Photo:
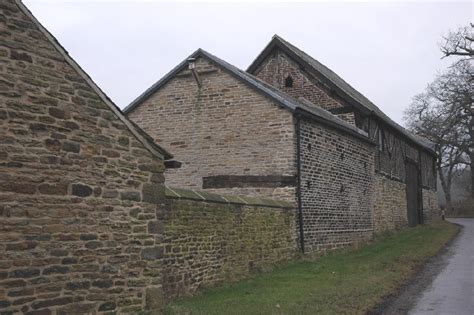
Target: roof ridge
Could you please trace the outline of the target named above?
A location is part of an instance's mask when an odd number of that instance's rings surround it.
[[[205,50],[201,48],[198,48],[191,54],[182,61],[148,88],[137,97],[128,105],[122,110],[125,115],[132,111],[154,92],[158,88],[168,81],[172,75],[186,65],[188,59],[193,57],[200,53],[205,52]]]
[[[318,106],[312,102],[303,97],[298,97],[298,101],[304,105],[308,106],[311,108],[308,110],[313,110],[318,111],[321,116],[329,116],[337,123],[362,135],[367,137],[368,135],[366,132],[349,123],[338,116],[323,108]]]
[[[299,48],[277,35],[275,35],[267,45],[249,66],[246,72],[254,73],[267,56],[275,47],[284,48],[298,58],[300,63],[304,63],[314,72],[320,77],[326,80],[337,89],[341,91],[345,96],[356,103],[358,107],[362,107],[364,110],[378,118],[407,137],[416,144],[432,152],[434,145],[431,141],[417,137],[402,126],[394,121],[372,102],[333,71],[317,60]]]
[[[129,113],[137,107],[162,86],[168,82],[175,74],[184,69],[187,63],[187,58],[195,58],[202,56],[208,59],[220,67],[229,72],[255,89],[259,92],[271,98],[277,103],[291,112],[302,111],[313,116],[330,123],[333,127],[338,128],[357,136],[361,137],[370,142],[369,139],[354,127],[348,127],[333,115],[325,114],[322,109],[312,106],[308,106],[292,97],[282,91],[258,78],[252,74],[240,69],[229,63],[219,58],[203,49],[198,49],[149,88],[136,99],[131,104],[125,108],[124,112]]]

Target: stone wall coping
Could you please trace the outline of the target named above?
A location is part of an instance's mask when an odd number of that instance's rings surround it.
[[[166,187],[165,192],[166,198],[177,199],[183,199],[206,202],[229,204],[233,204],[253,206],[261,206],[265,207],[274,208],[295,209],[295,205],[290,202],[285,201],[262,198],[251,197],[245,196],[227,195],[223,195],[201,191],[194,190],[190,189],[186,189],[170,187]]]

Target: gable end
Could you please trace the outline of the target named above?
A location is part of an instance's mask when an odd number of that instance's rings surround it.
[[[142,143],[144,147],[154,155],[163,160],[171,159],[174,156],[153,142],[149,136],[142,130],[131,122],[124,116],[119,108],[111,100],[95,83],[85,71],[71,58],[66,50],[62,47],[54,36],[38,21],[27,7],[19,0],[15,0],[18,7],[34,24],[38,29],[46,38],[56,50],[64,59],[76,72],[110,109],[125,125],[140,143]]]

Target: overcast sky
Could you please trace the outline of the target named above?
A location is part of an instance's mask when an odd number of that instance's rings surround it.
[[[23,0],[43,25],[55,36],[71,55],[119,107],[123,108],[152,84],[198,48],[202,48],[242,69],[246,69],[274,34],[278,34],[330,68],[371,100],[397,122],[402,123],[403,111],[409,104],[413,96],[423,90],[439,71],[446,68],[453,60],[442,59],[438,46],[442,35],[473,20],[473,5],[469,2],[339,2],[291,3],[250,2],[238,3],[168,3],[150,1],[34,0]]]

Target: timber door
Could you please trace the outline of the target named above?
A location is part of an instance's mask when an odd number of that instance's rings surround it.
[[[412,227],[422,223],[422,219],[420,203],[421,191],[419,176],[419,171],[418,166],[414,161],[407,160],[406,165],[406,187],[407,209],[407,213],[408,223],[410,227]]]

